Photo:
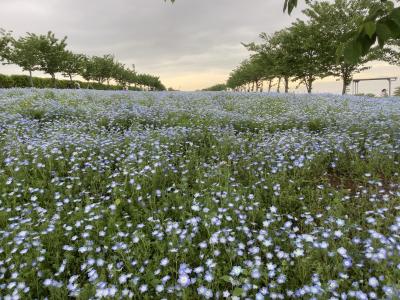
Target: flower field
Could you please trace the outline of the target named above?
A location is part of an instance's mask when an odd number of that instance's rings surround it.
[[[0,299],[95,299],[106,298],[163,299],[394,299],[400,295],[400,98],[372,99],[359,97],[326,95],[297,95],[242,93],[153,93],[33,90],[0,90]]]

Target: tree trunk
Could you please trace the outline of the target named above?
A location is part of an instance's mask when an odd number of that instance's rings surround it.
[[[346,94],[348,85],[347,84],[345,79],[343,79],[342,94],[343,95],[345,95]]]
[[[51,74],[53,86],[54,88],[58,87],[56,85],[56,80],[54,72],[53,74]]]
[[[347,72],[343,67],[342,70],[342,79],[343,83],[342,90],[342,95],[345,95],[347,93],[347,89],[350,84],[351,84],[351,80],[352,80],[350,72]]]
[[[312,92],[312,88],[313,80],[311,78],[307,78],[309,79],[306,79],[306,83],[307,91],[310,95]]]
[[[252,83],[251,91],[254,92],[255,84],[254,80]]]
[[[288,93],[289,89],[289,77],[287,76],[284,77],[285,85],[285,93]]]
[[[280,93],[280,87],[282,78],[280,77],[279,77],[277,89],[277,93]]]
[[[270,93],[271,92],[272,84],[272,79],[269,80],[268,92]]]
[[[30,69],[29,71],[29,76],[30,86],[33,88],[34,87],[32,75],[32,71]]]
[[[72,81],[72,74],[69,74],[70,81],[72,84],[73,79]]]

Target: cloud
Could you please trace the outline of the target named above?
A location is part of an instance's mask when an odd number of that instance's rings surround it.
[[[287,26],[302,14],[300,6],[291,17],[282,12],[283,0],[178,0],[173,4],[159,0],[87,0],[83,1],[73,0],[2,0],[0,14],[1,26],[20,35],[26,32],[45,33],[50,29],[60,37],[67,35],[69,48],[74,51],[91,55],[113,54],[122,62],[128,65],[135,64],[138,71],[158,75],[169,85],[186,90],[204,88],[206,84],[213,84],[226,79],[230,71],[249,55],[240,43],[257,40],[259,32],[273,32]],[[15,72],[16,67],[0,67],[0,72]]]

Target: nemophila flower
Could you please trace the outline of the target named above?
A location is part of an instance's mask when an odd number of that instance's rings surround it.
[[[239,266],[234,266],[231,271],[230,274],[232,276],[239,276],[243,271],[243,269]]]
[[[271,213],[276,213],[277,212],[277,208],[273,206],[271,207],[270,208]],[[278,187],[278,186],[277,185],[277,187]]]
[[[127,282],[128,278],[128,276],[124,274],[123,274],[119,276],[118,280],[120,284],[125,284]]]
[[[349,268],[352,267],[353,263],[351,259],[344,259],[343,261],[343,265],[345,268]]]
[[[162,285],[157,285],[156,288],[156,292],[159,293],[163,292],[164,290],[164,286]]]
[[[339,248],[338,248],[337,252],[343,257],[347,257],[347,250],[345,248],[341,247]]]
[[[190,278],[187,274],[183,273],[184,274],[180,274],[178,279],[178,283],[183,287],[185,287],[189,286],[191,282]]]
[[[302,248],[298,248],[293,252],[293,256],[298,257],[304,256],[304,250]]]
[[[168,258],[164,258],[160,261],[160,265],[163,266],[167,266],[169,262],[169,259]]]
[[[192,210],[197,212],[200,211],[200,206],[197,204],[193,204],[191,208]]]
[[[225,290],[225,291],[222,292],[222,297],[225,298],[229,298],[230,296],[230,292]]]
[[[377,288],[379,286],[379,282],[377,278],[373,277],[370,277],[368,281],[368,285],[372,287],[373,288]]]
[[[205,281],[210,282],[212,282],[214,279],[214,275],[213,277],[212,273],[208,272],[207,271],[204,277]]]
[[[261,276],[261,274],[259,270],[257,269],[253,269],[251,272],[251,277],[255,279],[259,279]]]
[[[140,286],[139,289],[140,292],[143,293],[147,292],[148,288],[149,287],[145,284],[144,284]]]

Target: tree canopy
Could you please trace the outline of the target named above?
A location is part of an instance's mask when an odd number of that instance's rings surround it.
[[[345,58],[348,63],[356,63],[360,58],[368,53],[377,41],[382,48],[389,41],[392,39],[400,39],[400,7],[396,7],[395,3],[400,1],[398,0],[389,0],[367,1],[361,0],[361,2],[368,2],[369,13],[364,17],[363,21],[353,33],[351,39],[347,42],[343,53]],[[283,10],[286,11],[290,14],[298,4],[299,0],[284,0],[283,6]],[[314,4],[321,1],[303,0],[308,4]],[[168,0],[174,4],[175,0]]]
[[[159,77],[147,74],[138,74],[115,59],[114,55],[108,54],[101,56],[86,56],[83,54],[76,54],[67,49],[67,36],[59,40],[51,31],[44,35],[39,35],[32,33],[27,33],[24,37],[14,38],[11,33],[1,29],[0,32],[0,60],[6,64],[15,64],[21,67],[23,71],[29,72],[31,85],[33,87],[32,72],[39,70],[50,75],[55,86],[57,81],[55,79],[57,74],[61,74],[73,81],[73,77],[79,75],[89,82],[94,81],[101,84],[105,82],[109,85],[112,80],[118,83],[126,89],[132,84],[146,90],[165,90],[165,86],[161,82]]]
[[[272,88],[272,80],[278,81],[276,91],[280,91],[281,80],[284,80],[286,93],[289,89],[289,81],[293,81],[306,86],[308,93],[312,91],[313,82],[317,79],[329,76],[340,77],[343,83],[342,94],[346,93],[354,74],[366,69],[365,63],[374,59],[385,60],[393,64],[399,64],[400,60],[399,41],[394,39],[388,41],[383,49],[376,47],[351,62],[346,57],[348,41],[352,39],[354,33],[363,23],[369,12],[371,0],[336,0],[334,1],[310,1],[308,7],[303,11],[306,17],[305,21],[297,20],[290,26],[271,35],[264,33],[260,34],[261,43],[254,43],[242,44],[252,53],[249,60],[244,61],[241,65],[232,72],[227,85],[233,89],[250,91],[249,84],[257,83],[258,79],[255,76],[257,67],[261,67],[262,79],[269,81],[269,92]]]
[[[382,0],[378,1],[367,1],[369,10],[369,13],[364,18],[362,24],[353,32],[353,36],[346,45],[344,51],[344,55],[347,62],[352,63],[357,62],[360,58],[368,53],[377,41],[381,49],[389,41],[392,39],[400,39],[400,7],[396,7],[395,3],[400,1]],[[291,13],[293,9],[297,6],[299,0],[284,0],[284,11]],[[308,4],[317,2],[318,1],[305,0]]]

